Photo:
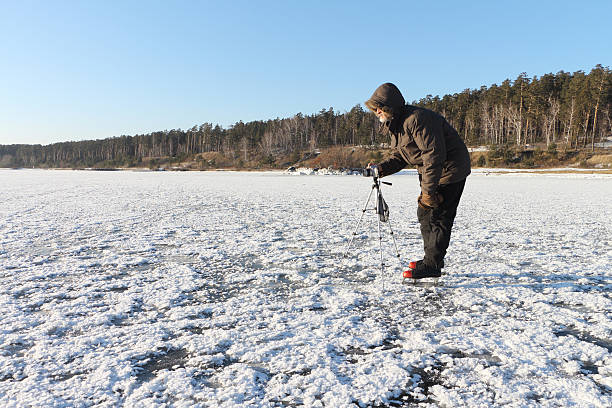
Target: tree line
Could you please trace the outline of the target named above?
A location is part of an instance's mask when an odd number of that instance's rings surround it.
[[[239,121],[227,129],[211,123],[205,123],[186,130],[176,129],[160,131],[139,135],[114,137],[106,139],[56,143],[48,145],[0,145],[0,166],[25,167],[93,167],[102,163],[126,166],[138,165],[144,161],[157,158],[188,159],[205,152],[219,152],[226,156],[246,162],[258,162],[272,163],[279,157],[331,146],[346,145],[362,145],[377,146],[388,141],[378,133],[379,123],[372,113],[357,105],[349,111],[341,113],[331,108],[309,115],[299,113],[289,118],[247,122]],[[411,104],[428,108],[440,113],[457,129],[468,145],[514,146],[520,148],[528,144],[565,145],[567,149],[593,148],[595,143],[612,134],[612,73],[608,67],[597,65],[588,74],[582,71],[571,73],[562,71],[531,78],[522,72],[515,80],[506,79],[502,83],[441,97],[429,95]]]
[[[418,104],[441,113],[449,119],[468,144],[495,145],[512,145],[521,146],[540,143],[551,144],[563,144],[568,148],[593,148],[595,142],[611,135],[612,95],[612,73],[608,67],[597,65],[588,75],[581,71],[570,73],[561,71],[556,74],[549,73],[538,77],[529,78],[526,73],[522,73],[513,81],[507,79],[499,85],[494,84],[488,88],[484,86],[477,90],[466,90],[457,94],[444,96],[443,98],[428,96],[420,100]]]

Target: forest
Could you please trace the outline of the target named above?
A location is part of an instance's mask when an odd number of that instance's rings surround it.
[[[64,142],[47,145],[0,145],[0,167],[88,168],[93,167],[151,167],[159,164],[200,158],[201,168],[209,166],[245,167],[275,167],[296,161],[314,151],[335,146],[368,146],[379,149],[387,141],[378,132],[379,123],[373,114],[358,104],[347,112],[339,112],[330,107],[310,115],[299,113],[289,118],[244,123],[240,121],[226,129],[210,122],[184,129],[158,131],[146,134],[126,135],[98,140]],[[573,150],[595,149],[596,144],[612,136],[612,73],[608,67],[597,65],[588,73],[581,71],[570,73],[563,71],[530,77],[524,72],[513,80],[507,79],[500,83],[440,97],[429,95],[411,103],[439,112],[456,128],[468,146],[488,146],[492,149],[520,150],[535,146]],[[224,163],[201,159],[208,152],[227,159]]]

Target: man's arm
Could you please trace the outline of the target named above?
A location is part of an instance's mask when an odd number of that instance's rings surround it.
[[[379,169],[379,173],[380,177],[388,176],[397,172],[401,170],[406,167],[408,163],[404,160],[400,153],[396,150],[387,158],[377,165]]]

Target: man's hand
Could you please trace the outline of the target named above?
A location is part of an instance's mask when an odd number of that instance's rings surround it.
[[[425,193],[421,193],[418,198],[418,205],[425,209],[431,209],[438,208],[442,204],[443,200],[443,196],[438,193],[431,195]]]

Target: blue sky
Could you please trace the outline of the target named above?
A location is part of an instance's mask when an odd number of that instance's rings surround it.
[[[409,102],[428,95],[442,95],[516,78],[522,71],[531,76],[560,71],[589,71],[597,64],[612,66],[611,1],[438,1],[434,2],[310,1],[24,1],[0,0],[0,144],[25,143],[48,143],[146,133],[157,130],[191,127],[208,121],[227,127],[240,120],[247,121],[314,113],[330,107],[343,112],[366,100],[381,82],[395,82]]]

